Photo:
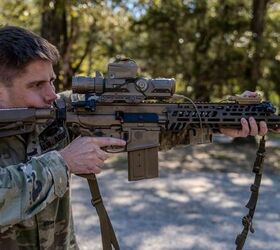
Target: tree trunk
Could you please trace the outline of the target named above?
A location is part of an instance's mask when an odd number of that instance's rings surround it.
[[[200,18],[197,19],[197,25],[196,29],[199,35],[200,35],[195,45],[193,57],[193,68],[194,80],[193,85],[194,99],[200,101],[210,101],[210,95],[209,91],[210,87],[207,82],[208,73],[206,71],[204,66],[206,61],[205,57],[207,57],[207,53],[210,47],[210,43],[212,38],[209,32],[205,26],[206,22],[207,2],[201,1],[199,7],[199,14]]]
[[[96,32],[96,25],[94,21],[89,27],[85,41],[85,46],[84,50],[82,54],[79,58],[74,58],[73,51],[71,51],[73,46],[77,41],[79,34],[80,28],[79,17],[75,16],[72,16],[67,13],[67,4],[71,4],[71,1],[67,0],[43,0],[42,22],[41,27],[41,35],[57,47],[60,52],[61,58],[58,64],[54,66],[55,73],[59,77],[55,84],[58,91],[67,89],[71,89],[72,83],[72,77],[80,68],[82,64],[85,59],[90,53],[93,47],[94,43],[94,35]],[[72,65],[75,60],[75,66]]]
[[[253,91],[256,90],[258,83],[262,76],[261,62],[262,60],[263,38],[263,33],[265,25],[265,17],[267,8],[267,4],[269,0],[253,0],[252,5],[252,9],[251,30],[253,35],[251,45],[251,49],[253,52],[252,58],[249,60],[247,72],[248,82],[245,86],[247,90]]]
[[[62,58],[64,59],[64,56],[67,50],[68,44],[67,28],[66,11],[66,0],[43,0],[42,3],[41,28],[41,35],[50,42],[57,47],[60,53]],[[58,78],[55,84],[57,89],[60,90],[64,88],[61,83],[62,75],[61,77],[62,60],[60,60],[58,64],[54,66],[54,70]],[[63,63],[68,63],[70,62],[65,62]]]

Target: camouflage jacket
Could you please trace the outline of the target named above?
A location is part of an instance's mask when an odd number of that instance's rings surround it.
[[[0,139],[0,243],[0,249],[10,250],[55,249],[78,249],[74,234],[72,215],[71,211],[67,169],[63,160],[57,151],[68,143],[67,136],[55,142],[50,141],[47,149],[45,144],[42,150],[42,142],[39,135],[47,126],[43,128],[39,128],[31,134],[27,136],[13,136]]]

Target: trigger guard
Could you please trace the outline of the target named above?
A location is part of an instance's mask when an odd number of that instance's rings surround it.
[[[107,153],[116,153],[125,152],[125,147],[120,147],[122,146],[119,147],[114,149],[115,148],[106,147],[102,149]]]

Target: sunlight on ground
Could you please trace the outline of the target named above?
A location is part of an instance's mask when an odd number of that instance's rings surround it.
[[[108,160],[103,172],[98,177],[104,202],[117,234],[122,250],[221,250],[234,249],[235,236],[242,231],[241,219],[249,211],[245,207],[251,194],[250,187],[254,180],[254,175],[251,170],[256,153],[254,148],[225,145],[217,145],[212,144],[195,147],[180,147],[159,154],[160,162],[160,178],[131,182],[127,182],[127,154],[118,154]],[[280,216],[279,212],[280,202],[280,177],[275,166],[279,166],[280,149],[268,148],[265,160],[265,169],[260,192],[260,196],[254,220],[255,234],[250,234],[246,243],[246,250],[278,250],[280,243]],[[76,224],[78,239],[81,250],[102,250],[99,227],[99,223],[95,210],[90,203],[89,191],[85,180],[75,176],[72,186],[73,190],[72,199],[74,219]]]
[[[249,176],[241,175],[237,173],[230,173],[228,174],[230,178],[232,183],[235,185],[237,185],[244,186],[252,184],[254,176],[254,174],[251,175],[253,176]],[[272,180],[271,180],[267,178],[265,179],[263,179],[261,183],[262,186],[272,186],[273,184]]]

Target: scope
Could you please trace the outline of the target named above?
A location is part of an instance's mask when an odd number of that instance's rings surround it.
[[[114,102],[119,101],[131,103],[140,102],[146,99],[154,99],[169,98],[175,93],[175,79],[171,78],[163,78],[147,79],[137,76],[138,67],[134,60],[129,59],[124,60],[119,60],[112,63],[108,64],[108,74],[105,78],[98,70],[95,77],[85,76],[87,77],[78,76],[72,78],[72,87],[73,93],[84,94],[93,94],[99,97],[101,102]]]

